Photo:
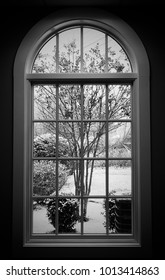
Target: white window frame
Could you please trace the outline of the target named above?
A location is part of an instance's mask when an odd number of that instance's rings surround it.
[[[104,11],[90,10],[81,10],[73,11],[67,8],[67,11],[57,12],[42,20],[32,28],[23,40],[18,50],[15,61],[14,68],[14,136],[13,179],[13,239],[16,247],[21,243],[25,246],[85,246],[137,247],[141,246],[150,248],[151,244],[151,196],[150,151],[150,102],[149,79],[149,63],[147,55],[143,45],[141,41],[134,31],[121,19]],[[31,105],[30,95],[32,82],[42,82],[46,80],[50,83],[61,80],[61,74],[57,73],[53,74],[31,74],[32,64],[35,56],[42,45],[51,35],[60,30],[73,26],[77,26],[83,24],[104,30],[116,38],[126,52],[130,60],[132,67],[132,73],[118,73],[96,74],[63,74],[62,79],[67,82],[71,79],[77,83],[85,81],[90,78],[93,83],[99,78],[103,81],[107,79],[111,81],[109,83],[127,81],[133,84],[133,111],[135,123],[135,127],[133,135],[133,146],[135,158],[134,165],[134,182],[135,187],[134,192],[135,205],[134,210],[134,233],[131,237],[126,235],[108,238],[90,238],[70,239],[66,238],[50,239],[34,238],[30,235],[29,228],[29,220],[27,200],[27,189],[30,183],[30,165],[29,146],[31,125],[29,121],[29,112]]]

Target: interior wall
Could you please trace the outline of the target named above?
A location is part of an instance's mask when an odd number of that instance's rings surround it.
[[[12,240],[12,204],[13,184],[12,179],[13,173],[13,165],[12,161],[13,149],[13,66],[16,53],[19,46],[23,38],[32,26],[45,16],[55,11],[55,8],[33,8],[29,7],[15,8],[2,7],[1,12],[4,16],[0,18],[1,29],[0,58],[0,71],[1,85],[0,89],[1,99],[1,138],[2,143],[1,148],[1,184],[2,195],[0,199],[1,211],[1,216],[0,223],[2,239],[5,245],[5,250],[1,250],[1,259],[36,259],[68,259],[101,259],[119,259],[129,258],[136,259],[164,259],[164,236],[163,232],[164,226],[164,197],[165,191],[164,180],[164,161],[163,157],[164,145],[163,133],[164,127],[164,105],[163,101],[164,89],[164,59],[163,16],[161,10],[157,7],[151,11],[146,7],[140,6],[134,7],[130,6],[124,7],[107,7],[102,6],[101,9],[108,10],[126,21],[136,32],[145,46],[149,58],[151,71],[151,140],[152,176],[151,180],[152,196],[152,230],[153,242],[152,251],[145,252],[139,248],[131,248],[127,249],[115,248],[116,249],[108,248],[66,248],[23,248],[21,243],[17,251],[12,250],[12,244],[15,240]]]

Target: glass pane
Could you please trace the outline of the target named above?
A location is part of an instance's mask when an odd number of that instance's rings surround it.
[[[56,37],[53,37],[47,42],[46,43],[41,49],[37,55],[33,65],[32,72],[33,73],[51,73],[56,72]]]
[[[56,87],[52,85],[36,85],[38,86],[34,86],[34,119],[37,120],[41,120],[56,119]]]
[[[75,161],[71,160],[61,160],[59,164],[63,166],[63,170],[62,167],[59,173],[59,183],[60,187],[59,191],[59,195],[63,196],[67,195],[68,196],[72,196],[77,195],[77,196],[81,195],[81,190],[82,166],[80,161],[78,160]]]
[[[72,198],[68,198],[62,197],[64,198],[60,198],[58,202],[58,229],[59,233],[63,234],[67,234],[80,233],[81,231],[80,214],[79,216],[80,211],[79,204],[80,206],[80,201],[77,199]]]
[[[54,201],[50,199],[43,199],[37,198],[33,200],[33,227],[32,232],[35,234],[54,234],[55,232],[54,221],[52,221],[48,215],[48,206],[50,202],[50,201]]]
[[[122,73],[128,72],[132,72],[130,63],[128,58],[125,52],[117,42],[112,38],[108,36],[108,72],[114,73],[119,72],[124,72]]]
[[[110,160],[109,163],[109,194],[112,195],[120,195],[118,196],[127,195],[131,195],[132,191],[131,189],[132,175],[131,161],[129,160]]]
[[[81,123],[79,122],[59,122],[59,146],[58,151],[59,157],[80,157],[81,155]]]
[[[55,123],[51,122],[36,122],[38,123],[34,123],[34,129],[33,133],[34,137],[33,144],[33,153],[34,157],[55,157],[56,155],[56,134],[55,136],[56,131],[56,127]]]
[[[99,199],[95,198],[87,199],[88,198],[84,199],[83,207],[84,223],[84,234],[105,234],[106,232],[106,221],[104,211],[105,206],[103,205],[105,204],[104,199]]]
[[[83,142],[83,153],[84,157],[105,157],[105,122],[84,122],[83,127],[83,137],[84,135]]]
[[[109,123],[109,157],[120,158],[124,158],[131,157],[131,123],[129,122],[116,122],[112,123]]]
[[[130,119],[131,117],[131,86],[129,85],[109,85],[108,88],[108,118],[111,119]]]
[[[106,172],[105,165],[105,160],[84,160],[84,195],[104,195],[106,194],[105,177]]]
[[[56,165],[55,161],[39,160],[33,162],[33,194],[36,195],[40,196],[45,195],[53,195],[55,194],[56,180]]]
[[[132,232],[132,218],[131,203],[132,205],[131,199],[127,198],[119,198],[117,199],[109,199],[109,233],[112,234],[116,233],[117,234],[131,234]]]
[[[81,89],[79,85],[61,85],[59,88],[59,119],[72,120],[80,120],[81,116]]]
[[[77,29],[71,29],[63,32],[59,34],[59,72],[68,73],[74,72],[76,73],[80,71],[80,28],[75,28]]]
[[[105,34],[102,32],[89,28],[84,28],[84,33],[83,52],[83,58],[84,66],[83,64],[84,70],[85,72],[96,73],[100,73],[105,71]]]
[[[106,100],[106,87],[103,85],[85,85],[84,88],[84,103],[83,118],[89,120],[94,119],[96,120],[105,119],[106,105],[105,106]]]

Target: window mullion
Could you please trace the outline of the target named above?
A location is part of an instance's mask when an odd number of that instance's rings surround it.
[[[56,55],[55,53],[56,61],[56,73],[59,73],[59,34],[57,34],[56,37]]]
[[[84,193],[84,167],[83,150],[83,144],[84,140],[83,135],[83,123],[84,107],[84,98],[83,85],[81,85],[81,137],[82,135],[81,140],[81,155],[80,153],[81,159],[80,163],[81,173],[81,235],[83,235],[84,223],[84,214],[83,210],[84,206],[84,199],[83,201]]]
[[[29,114],[30,118],[29,122],[31,123],[31,129],[29,134],[30,146],[30,154],[31,156],[30,161],[32,165],[32,168],[30,170],[30,189],[28,194],[28,198],[30,201],[30,218],[29,216],[30,221],[27,219],[28,222],[30,227],[30,231],[32,234],[33,230],[33,196],[33,189],[34,171],[34,167],[33,152],[34,146],[33,148],[34,131],[34,121],[33,123],[34,115],[34,86],[32,86],[31,91],[30,109],[29,107],[30,111]]]
[[[80,32],[81,32],[80,37],[80,55],[81,63],[80,61],[81,65],[80,70],[81,73],[85,71],[82,70],[84,70],[83,61],[83,27],[81,27]]]
[[[105,34],[105,72],[108,72],[108,36],[109,35]]]
[[[120,72],[116,73],[30,73],[26,74],[26,79],[30,81],[35,84],[39,83],[42,84],[48,83],[53,85],[55,81],[59,83],[67,83],[71,84],[76,83],[82,83],[89,84],[94,83],[98,84],[103,83],[111,83],[116,84],[120,83],[124,84],[128,84],[132,82],[138,78],[138,77],[137,73],[123,73]]]
[[[108,128],[109,128],[108,117],[109,113],[108,115],[108,85],[106,85],[106,232],[108,236],[109,230],[109,198],[108,200],[109,192],[109,162],[108,158],[109,154],[108,145],[109,141]]]
[[[56,180],[55,184],[56,198],[55,197],[56,201],[55,206],[56,207],[55,216],[56,214],[55,219],[56,235],[58,235],[59,222],[58,218],[59,220],[58,213],[58,183],[59,185],[58,178],[58,166],[59,168],[58,155],[59,139],[59,121],[58,123],[59,117],[59,85],[56,85],[56,144],[55,142],[56,150]]]

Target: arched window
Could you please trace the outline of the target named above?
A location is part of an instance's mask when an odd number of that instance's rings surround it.
[[[94,246],[112,246],[116,245],[140,246],[141,242],[142,225],[148,224],[148,230],[150,223],[150,213],[149,122],[149,70],[147,57],[144,49],[139,39],[133,31],[124,23],[110,15],[103,13],[102,17],[94,12],[90,17],[79,11],[77,16],[68,13],[64,15],[53,15],[42,21],[31,30],[22,43],[17,55],[15,65],[15,191],[20,186],[19,191],[14,192],[15,203],[18,203],[18,194],[23,188],[23,198],[24,244],[28,246]],[[145,208],[148,216],[147,222],[142,214],[143,206],[147,200]],[[145,160],[147,178],[142,177]],[[18,149],[20,149],[20,157],[18,158]]]

